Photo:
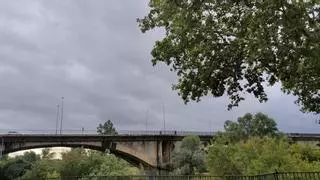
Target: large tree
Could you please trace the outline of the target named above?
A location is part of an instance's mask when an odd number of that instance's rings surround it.
[[[183,139],[179,148],[175,151],[174,152],[172,156],[172,161],[174,169],[174,173],[176,174],[183,175],[193,175],[197,173],[200,173],[205,171],[204,158],[204,152],[201,148],[201,145],[200,138],[196,136],[188,136]]]
[[[108,135],[116,135],[118,134],[114,126],[113,127],[113,122],[112,124],[111,120],[106,121],[104,124],[99,124],[98,128],[97,126],[97,131],[99,134]]]
[[[297,103],[302,105],[302,110],[320,113],[320,19],[320,0],[314,0],[298,1],[294,0],[179,0],[149,0],[150,11],[148,15],[138,20],[142,33],[160,26],[166,33],[164,38],[156,42],[152,51],[153,63],[165,62],[171,69],[176,72],[179,78],[177,83],[174,87],[182,97],[185,102],[192,100],[199,101],[201,97],[210,94],[215,97],[226,95],[230,98],[229,109],[237,105],[244,97],[245,92],[252,94],[261,102],[267,101],[267,96],[263,84],[272,86],[279,81],[283,91],[298,96]]]
[[[236,141],[248,139],[250,137],[255,136],[262,137],[264,136],[275,137],[279,135],[279,131],[278,131],[276,122],[265,114],[261,113],[258,113],[253,115],[250,113],[246,113],[243,117],[239,117],[236,121],[227,120],[224,125],[225,133],[225,134],[231,138],[231,140]]]

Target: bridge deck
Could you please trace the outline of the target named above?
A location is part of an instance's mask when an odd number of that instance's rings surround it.
[[[15,140],[16,142],[19,138],[20,141],[37,141],[41,140],[48,141],[62,141],[67,140],[65,141],[76,140],[94,140],[99,141],[103,140],[118,141],[151,141],[162,140],[181,141],[188,133],[182,133],[178,134],[176,133],[172,134],[166,133],[168,134],[128,134],[110,135],[88,134],[21,134],[23,133],[8,134],[2,133],[4,134],[0,134],[0,138],[6,141]],[[294,140],[309,141],[315,141],[320,140],[320,134],[314,133],[287,133],[286,135],[290,138]],[[203,133],[198,135],[202,141],[210,141],[213,137],[215,133]],[[196,135],[194,132],[192,135]]]
[[[89,141],[87,140],[96,141],[127,141],[125,142],[132,141],[158,141],[163,140],[176,141],[180,141],[186,136],[176,135],[121,135],[111,136],[105,135],[83,134],[71,134],[63,135],[41,134],[1,134],[0,137],[2,140],[3,138],[5,142],[14,141],[18,141],[22,142],[29,141],[27,142],[34,141],[68,141]],[[201,135],[203,136],[199,136],[202,141],[209,141],[211,140],[213,136],[207,135]]]

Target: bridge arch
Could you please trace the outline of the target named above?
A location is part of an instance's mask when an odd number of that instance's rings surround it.
[[[104,153],[107,149],[112,154],[113,154],[117,157],[126,161],[133,166],[139,168],[141,168],[142,165],[144,169],[153,170],[151,169],[157,169],[151,165],[138,157],[135,156],[129,153],[118,150],[114,150],[110,148],[105,149],[100,146],[96,145],[78,143],[66,144],[46,143],[40,143],[42,144],[37,144],[21,146],[17,146],[12,148],[6,148],[2,153],[2,155],[24,150],[28,150],[40,148],[52,148],[57,147],[76,148],[81,148],[99,151]]]
[[[68,134],[64,135],[50,134],[5,134],[0,136],[1,143],[0,148],[1,152],[6,153],[35,148],[52,147],[82,147],[95,150],[102,151],[109,149],[111,153],[127,161],[131,164],[137,167],[142,167],[149,172],[154,172],[159,170],[164,171],[171,171],[170,161],[171,163],[171,155],[176,146],[183,138],[183,136],[161,135],[121,135],[113,136],[89,134]],[[206,141],[212,137],[207,136],[201,136],[202,141]]]

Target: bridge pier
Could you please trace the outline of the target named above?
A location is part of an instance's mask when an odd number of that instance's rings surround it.
[[[0,150],[0,159],[1,159],[3,155],[5,150],[4,139],[5,138],[1,137],[1,141]]]

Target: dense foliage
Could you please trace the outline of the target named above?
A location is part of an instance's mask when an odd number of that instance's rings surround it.
[[[285,138],[257,137],[250,137],[248,140],[231,143],[227,145],[219,143],[219,141],[215,141],[208,149],[208,153],[206,158],[209,172],[215,175],[252,175],[278,171],[281,172],[314,171],[320,171],[320,150],[309,145],[301,144],[292,144]]]
[[[107,121],[103,124],[99,124],[97,128],[97,132],[98,134],[107,135],[116,135],[118,134],[112,122],[110,121],[112,120],[109,120]]]
[[[200,138],[196,136],[186,136],[182,141],[180,147],[178,147],[175,151],[172,156],[172,161],[174,169],[174,174],[185,175],[192,175],[201,173],[205,171],[204,151],[201,149],[202,145],[201,146]]]
[[[6,157],[0,161],[0,179],[3,180],[23,179],[27,180],[57,178],[64,180],[70,179],[71,176],[82,177],[96,175],[102,176],[113,175],[136,175],[140,174],[139,169],[131,166],[125,161],[118,158],[111,154],[87,150],[81,148],[77,148],[61,154],[61,159],[54,159],[54,154],[48,149],[44,149],[41,157],[32,152],[28,152],[23,155],[12,158]]]
[[[319,147],[306,144],[299,144],[292,142],[282,133],[277,128],[276,123],[273,119],[262,113],[258,113],[254,115],[247,113],[243,117],[239,117],[236,122],[230,121],[229,120],[225,122],[225,131],[219,132],[210,145],[206,148],[207,152],[206,157],[207,166],[211,174],[216,175],[253,175],[273,172],[277,171],[281,172],[304,171],[320,171],[320,151]]]
[[[166,33],[164,38],[156,42],[152,52],[154,65],[160,62],[166,63],[179,77],[178,82],[174,87],[179,93],[185,102],[192,100],[200,100],[202,96],[210,94],[215,97],[226,95],[230,98],[229,108],[236,106],[243,100],[245,92],[252,94],[261,102],[268,100],[263,84],[272,86],[279,81],[283,91],[298,96],[297,103],[302,105],[302,110],[320,113],[320,60],[320,0],[314,0],[299,1],[293,0],[194,0],[149,0],[150,11],[147,16],[138,20],[142,33],[159,27],[164,29]]]
[[[224,127],[225,131],[223,133],[219,133],[217,137],[222,135],[226,142],[227,141],[234,142],[248,139],[248,138],[253,136],[264,137],[264,136],[275,137],[280,136],[280,132],[278,131],[276,122],[271,118],[269,118],[266,114],[260,113],[255,114],[253,115],[249,113],[248,113],[243,116],[244,117],[239,117],[236,122],[234,121],[228,120],[225,122]],[[219,140],[222,140],[221,136]]]
[[[19,156],[12,158],[11,158],[7,156],[3,156],[0,162],[0,179],[3,180],[12,180],[22,176],[24,174],[29,170],[32,169],[34,163],[40,160],[40,156],[35,154],[34,152],[26,152],[22,155],[24,156]]]

